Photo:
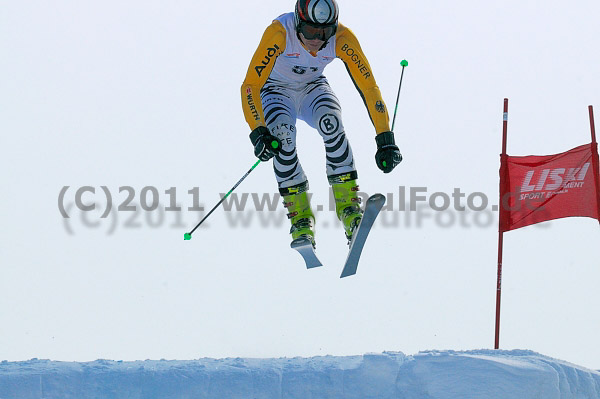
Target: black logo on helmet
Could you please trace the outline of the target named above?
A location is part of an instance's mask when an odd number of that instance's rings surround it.
[[[338,7],[335,0],[319,0],[313,1],[302,0],[297,3],[296,13],[301,19],[315,23],[324,24],[336,23],[338,15]]]
[[[375,105],[376,112],[377,111],[381,113],[384,113],[385,111],[385,107],[382,101],[377,101]]]

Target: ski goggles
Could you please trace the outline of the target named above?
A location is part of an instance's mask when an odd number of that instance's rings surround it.
[[[321,25],[311,24],[307,22],[301,21],[298,26],[298,31],[303,34],[304,38],[308,40],[313,40],[318,39],[326,41],[335,34],[337,29],[337,25]]]

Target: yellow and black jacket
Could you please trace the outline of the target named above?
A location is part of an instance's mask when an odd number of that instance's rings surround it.
[[[251,61],[244,81],[241,88],[242,104],[245,118],[251,130],[259,126],[265,126],[264,116],[260,99],[260,90],[269,78],[289,87],[300,87],[321,75],[325,66],[337,58],[343,61],[351,78],[364,101],[377,134],[390,130],[389,125],[389,115],[369,64],[354,33],[342,24],[338,24],[337,32],[318,53],[308,53],[298,38],[294,27],[293,12],[279,17],[267,28]]]

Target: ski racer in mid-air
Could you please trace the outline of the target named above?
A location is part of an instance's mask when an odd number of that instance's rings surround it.
[[[244,116],[251,129],[250,138],[256,156],[264,162],[274,157],[273,165],[278,186],[291,222],[291,233],[294,240],[301,237],[308,238],[315,247],[315,218],[308,199],[308,181],[297,156],[296,147],[296,120],[299,118],[318,131],[323,138],[326,151],[326,173],[334,195],[337,216],[342,223],[349,242],[362,217],[357,181],[357,173],[352,152],[342,121],[340,104],[323,73],[324,68],[337,57],[343,61],[366,106],[375,129],[377,149],[375,157],[377,167],[388,174],[401,162],[402,158],[389,125],[389,116],[371,68],[353,32],[338,22],[338,6],[335,0],[297,0],[294,11],[280,16],[268,26],[252,59],[241,89]]]

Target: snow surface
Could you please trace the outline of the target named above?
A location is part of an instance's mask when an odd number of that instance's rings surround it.
[[[595,399],[600,398],[600,372],[587,369],[529,351],[504,351],[479,350],[462,352],[448,351],[429,351],[410,356],[398,352],[342,357],[330,356],[307,358],[253,359],[235,358],[186,361],[145,361],[127,362],[100,360],[85,363],[61,362],[33,359],[28,362],[0,362],[0,399],[134,398],[138,399],[201,398],[253,399],[288,398],[317,399],[338,398],[465,399],[469,398],[506,399]]]

